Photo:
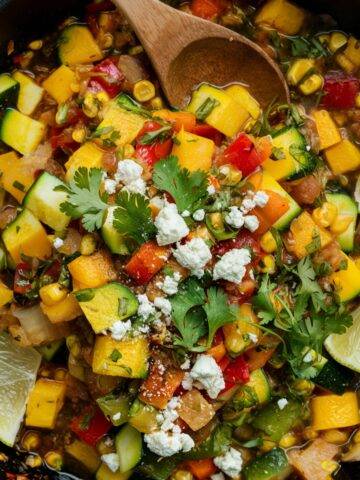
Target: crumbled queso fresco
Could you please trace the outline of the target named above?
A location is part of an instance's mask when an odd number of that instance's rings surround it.
[[[241,249],[233,249],[225,253],[216,264],[213,271],[213,276],[214,280],[218,280],[222,279],[239,284],[242,280],[246,272],[246,267],[251,261],[251,257],[250,253],[248,249],[243,248]]]
[[[214,464],[224,472],[228,476],[233,479],[237,479],[242,469],[243,461],[241,453],[237,450],[231,447],[226,453],[220,456],[214,458]]]
[[[203,239],[199,238],[195,238],[184,244],[177,244],[177,248],[173,252],[174,256],[179,263],[184,267],[190,270],[193,275],[200,278],[204,275],[204,268],[209,261],[211,260],[212,256],[211,252],[208,246]]]
[[[218,395],[225,387],[225,383],[222,372],[219,366],[216,362],[213,357],[204,354],[198,356],[194,365],[190,372],[189,377],[192,381],[198,381],[206,391],[210,398],[215,399]]]
[[[158,231],[156,238],[157,242],[160,246],[168,245],[177,242],[189,234],[189,229],[182,216],[178,212],[176,205],[169,203],[163,207],[155,219],[155,226],[157,227]]]

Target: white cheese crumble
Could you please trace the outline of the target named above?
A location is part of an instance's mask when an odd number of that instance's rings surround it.
[[[254,200],[249,198],[245,198],[242,202],[241,207],[242,212],[245,214],[246,214],[255,208],[256,204]]]
[[[101,456],[101,460],[106,464],[111,471],[115,473],[119,468],[119,458],[117,454],[115,453],[111,453],[109,454],[105,454]]]
[[[156,196],[151,198],[149,203],[153,206],[159,210],[160,210],[164,207],[166,203],[164,199],[159,196]]]
[[[214,464],[219,468],[227,475],[231,478],[234,479],[238,478],[242,469],[243,461],[241,453],[237,450],[231,447],[225,454],[214,458]]]
[[[221,258],[216,264],[213,271],[213,276],[214,280],[222,279],[239,284],[242,280],[246,272],[246,267],[251,261],[251,257],[250,253],[248,249],[243,248],[241,249],[233,249],[225,253]]]
[[[278,400],[277,403],[280,410],[283,410],[288,403],[288,400],[286,398],[282,398]]]
[[[138,179],[133,181],[126,185],[123,189],[131,193],[138,193],[142,195],[145,195],[146,191],[146,185],[145,181],[141,178]]]
[[[226,214],[225,218],[225,222],[232,227],[236,229],[237,229],[241,228],[244,224],[244,218],[243,214],[240,209],[236,206],[232,206],[231,208],[230,206],[230,211]]]
[[[307,363],[311,363],[314,359],[315,360],[313,353],[314,352],[310,350],[310,351],[306,353],[306,354],[303,358],[303,362]]]
[[[130,320],[124,321],[119,320],[121,321],[115,321],[111,327],[110,326],[111,337],[115,340],[122,340],[130,330],[132,325]]]
[[[179,215],[176,204],[167,204],[159,213],[156,217],[154,223],[158,230],[157,237],[156,235],[157,242],[160,246],[167,245],[174,243],[180,240],[189,234],[189,229],[181,215]]]
[[[255,334],[250,332],[249,331],[248,336],[251,342],[256,343],[258,342],[258,336]]]
[[[58,237],[56,237],[53,242],[53,245],[55,249],[58,249],[62,247],[64,243],[64,240]]]
[[[209,261],[211,260],[212,256],[211,252],[208,246],[204,240],[200,238],[193,238],[188,242],[182,245],[178,243],[176,248],[173,252],[174,256],[179,263],[184,267],[190,270],[192,274],[200,278],[204,275],[204,268]]]
[[[121,182],[125,185],[128,185],[142,177],[143,168],[138,163],[130,159],[126,159],[119,162],[117,167],[117,171],[114,177],[117,182]]]
[[[179,272],[174,272],[174,274],[172,275],[166,275],[163,281],[164,282],[160,282],[160,287],[163,292],[168,295],[175,295],[178,291],[178,286],[181,279],[181,276]]]
[[[190,212],[188,210],[184,210],[181,215],[185,218],[190,216]]]
[[[182,364],[180,366],[181,369],[184,370],[188,370],[190,368],[191,362],[190,364],[190,359],[188,358],[186,358]]]
[[[220,472],[221,473],[217,473],[210,476],[210,479],[213,480],[225,480],[225,478],[224,474]]]
[[[196,221],[200,221],[204,220],[205,214],[205,213],[204,209],[197,209],[193,214],[193,219]]]
[[[254,215],[248,215],[244,217],[244,223],[246,228],[252,232],[256,231],[259,227],[259,222],[258,218]]]
[[[146,320],[152,315],[156,312],[154,304],[150,302],[146,294],[138,294],[137,297],[139,304],[138,310],[138,314],[142,319]]]
[[[182,384],[181,384],[184,390],[192,390],[193,386],[193,380],[189,372],[186,372],[182,381]]]
[[[260,190],[256,192],[253,198],[254,201],[258,207],[262,208],[268,203],[269,197],[267,193],[263,191]]]
[[[160,430],[143,436],[149,450],[162,457],[168,457],[173,455],[179,452],[187,452],[191,450],[195,445],[193,439],[187,434],[179,432],[170,434],[166,432]]]
[[[156,308],[160,310],[165,316],[169,317],[171,315],[172,305],[171,307],[171,302],[165,298],[161,297],[156,297],[154,300],[154,304]]]
[[[213,357],[208,355],[203,354],[198,356],[194,365],[190,372],[190,377],[191,379],[199,382],[207,392],[210,398],[215,399],[218,395],[225,387],[225,383],[222,372],[219,366]]]
[[[110,195],[115,193],[116,191],[117,182],[115,180],[109,179],[105,179],[104,182],[104,188],[107,194],[108,193]]]
[[[210,195],[214,195],[216,192],[216,190],[214,186],[213,185],[209,185],[207,188],[207,193]]]
[[[121,412],[119,412],[115,414],[112,416],[112,418],[115,422],[116,421],[120,420],[121,416]]]

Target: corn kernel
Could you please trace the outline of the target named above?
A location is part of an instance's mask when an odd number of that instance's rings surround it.
[[[318,437],[319,433],[319,432],[315,430],[311,427],[309,426],[310,427],[306,427],[303,431],[303,437],[307,440],[312,440]]]
[[[220,182],[222,185],[233,186],[240,182],[242,178],[242,174],[241,171],[231,165],[224,165],[219,168],[220,178]]]
[[[263,444],[261,445],[260,450],[265,453],[265,452],[269,452],[271,450],[275,447],[276,447],[276,443],[272,441],[268,440],[264,439],[266,440],[263,440]]]
[[[324,202],[322,206],[317,208],[312,212],[312,216],[315,222],[320,226],[326,228],[330,226],[334,221],[338,215],[338,211],[337,207],[329,202]]]
[[[29,48],[32,50],[36,51],[41,49],[43,45],[43,41],[41,40],[36,40],[34,41],[33,41],[29,44]]]
[[[321,465],[322,469],[328,473],[330,473],[330,474],[334,472],[339,468],[339,464],[335,461],[331,460],[326,460],[321,463]]]
[[[51,376],[51,372],[52,374],[51,370],[45,367],[43,367],[38,373],[38,375],[45,378],[50,378]]]
[[[68,290],[57,282],[41,287],[39,293],[41,299],[45,305],[51,306],[56,304],[65,299],[68,293]]]
[[[83,143],[86,137],[86,129],[84,128],[76,128],[72,133],[72,138],[75,142],[79,143]]]
[[[54,375],[54,379],[58,381],[64,381],[67,375],[67,370],[64,368],[59,368],[55,370]]]
[[[352,73],[356,70],[356,66],[342,53],[340,53],[335,56],[335,59],[338,64],[344,71],[348,73]]]
[[[356,443],[360,443],[360,430],[356,431],[356,432],[352,438],[352,440]]]
[[[276,264],[275,259],[273,255],[267,254],[269,255],[265,255],[262,259],[261,262],[263,266],[260,269],[261,272],[271,274],[275,273],[276,269]]]
[[[42,464],[42,460],[40,456],[38,455],[29,455],[26,459],[25,461],[26,465],[32,468],[37,468],[41,466]]]
[[[150,103],[151,108],[155,110],[159,110],[163,108],[164,107],[164,103],[161,97],[157,96],[153,98]]]
[[[313,74],[298,86],[301,92],[305,95],[310,95],[321,89],[323,85],[324,80],[322,76],[318,74]]]
[[[23,437],[21,441],[21,444],[23,448],[27,451],[35,451],[40,447],[41,443],[41,438],[39,433],[35,431],[27,431]]]
[[[322,436],[327,442],[339,445],[345,444],[348,440],[349,436],[348,432],[335,429],[331,429],[326,431],[322,434]]]
[[[281,438],[279,442],[279,446],[283,448],[289,448],[293,446],[298,442],[298,438],[294,434],[290,433],[288,433]]]
[[[191,472],[184,470],[178,470],[178,471],[174,473],[171,477],[171,480],[193,480],[194,477],[193,476],[191,473]]]
[[[220,230],[224,229],[224,224],[222,216],[220,212],[217,212],[210,214],[210,222],[214,229],[219,230]]]
[[[128,52],[130,56],[131,55],[134,56],[139,54],[143,52],[144,50],[142,46],[143,45],[136,45],[138,46],[131,47]]]
[[[322,34],[318,36],[317,39],[322,45],[328,45],[330,40],[330,35],[328,34]]]
[[[338,235],[346,231],[353,220],[354,219],[350,216],[342,216],[338,215],[330,227],[331,232],[337,235]]]
[[[333,32],[330,37],[329,46],[329,50],[333,53],[334,53],[347,44],[348,39],[346,35],[344,33],[340,32]]]
[[[300,393],[311,393],[314,388],[314,384],[310,380],[304,379],[297,379],[294,383],[293,388]]]
[[[290,68],[287,73],[287,79],[291,85],[297,85],[302,79],[308,73],[310,69],[314,68],[316,62],[312,59],[299,59],[294,62]]]
[[[90,118],[94,118],[98,114],[99,108],[98,102],[96,101],[95,96],[91,93],[87,93],[84,98],[82,109],[86,116]]]
[[[63,465],[63,459],[62,455],[59,452],[55,451],[50,451],[46,453],[44,458],[45,458],[46,463],[52,468],[56,470],[61,470],[61,469]]]
[[[260,245],[262,249],[263,250],[267,253],[272,253],[276,251],[277,246],[276,241],[273,235],[270,231],[268,231],[261,237],[260,241]]]
[[[109,95],[104,91],[103,91],[96,93],[96,99],[102,103],[104,104],[108,102],[110,99]]]
[[[70,84],[70,88],[74,93],[78,93],[80,90],[80,84],[76,82],[74,82]]]
[[[83,255],[91,255],[96,249],[96,240],[93,235],[89,234],[85,234],[82,238],[80,246],[80,253]]]
[[[133,90],[133,94],[136,100],[140,102],[146,102],[154,98],[155,96],[155,87],[153,83],[147,80],[142,80],[135,83]]]

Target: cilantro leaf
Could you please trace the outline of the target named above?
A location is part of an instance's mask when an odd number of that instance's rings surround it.
[[[138,193],[131,193],[125,190],[123,190],[117,195],[116,200],[117,207],[114,212],[114,216],[113,225],[119,233],[132,239],[139,244],[144,243],[156,235],[156,229],[152,220],[151,211],[148,200],[142,195]]]
[[[193,351],[201,351],[205,349],[204,347],[196,347],[197,342],[206,332],[206,327],[205,316],[202,308],[197,308],[204,304],[205,300],[205,294],[204,290],[194,278],[191,278],[181,285],[177,294],[173,296],[170,300],[172,307],[172,320],[177,329],[182,337],[175,337],[174,343],[187,349]]]
[[[166,140],[169,136],[171,130],[171,126],[169,125],[165,125],[156,130],[148,132],[147,132],[143,135],[139,141],[140,145],[150,145],[156,141],[162,142]]]
[[[274,320],[276,316],[276,312],[273,304],[270,298],[270,294],[274,289],[275,285],[270,283],[269,275],[265,275],[262,280],[260,287],[257,293],[253,298],[252,303],[256,311],[258,316],[261,320],[261,325],[265,325]]]
[[[81,222],[86,231],[92,232],[102,226],[104,212],[107,208],[107,194],[100,194],[99,191],[102,180],[103,173],[101,169],[93,168],[89,170],[85,167],[81,167],[74,173],[74,178],[70,181],[68,186],[61,186],[55,187],[54,191],[63,191],[67,193],[68,197],[67,201],[60,204],[60,210],[71,218],[75,219],[82,218]]]
[[[203,207],[208,196],[207,189],[208,185],[207,176],[205,172],[199,170],[191,173],[186,169],[180,167],[176,156],[170,156],[157,162],[154,167],[153,177],[154,185],[160,190],[168,192],[174,199],[180,213],[187,210],[191,213],[198,209]]]
[[[228,299],[226,294],[220,288],[211,287],[207,292],[207,302],[204,307],[207,316],[208,328],[208,347],[211,346],[214,336],[217,330],[224,325],[236,321],[236,307],[228,304]]]
[[[298,276],[300,278],[301,284],[296,293],[299,295],[303,295],[306,294],[310,295],[315,309],[318,312],[322,306],[324,302],[325,296],[321,288],[316,280],[316,274],[310,259],[309,257],[303,257],[298,264],[295,272]]]

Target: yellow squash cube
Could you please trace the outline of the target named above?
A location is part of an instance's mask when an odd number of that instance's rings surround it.
[[[191,101],[187,109],[189,111],[197,116],[199,115],[199,110],[208,102],[214,102],[214,106],[204,120],[209,125],[215,128],[227,136],[231,137],[238,133],[243,126],[245,125],[249,118],[249,114],[247,110],[239,105],[240,104],[223,90],[206,84],[203,84],[193,93]]]
[[[261,113],[261,109],[259,104],[257,101],[250,93],[246,88],[240,85],[231,85],[225,89],[226,93],[234,100],[241,105],[241,107],[245,109],[251,116],[254,120],[258,119]]]
[[[40,304],[41,308],[43,312],[48,318],[50,322],[55,324],[70,321],[82,315],[82,311],[74,295],[70,293],[66,298],[54,305],[47,305],[42,302]]]
[[[304,58],[302,59],[298,59],[292,64],[287,73],[287,79],[290,84],[295,86],[301,81],[308,72],[310,70],[315,67],[315,63],[314,59],[308,58]]]
[[[67,170],[65,179],[68,181],[72,179],[76,170],[77,170],[81,167],[92,168],[102,168],[102,162],[103,156],[105,152],[101,149],[94,143],[90,142],[87,142],[77,149],[65,164]]]
[[[308,212],[302,212],[297,218],[293,220],[290,226],[290,231],[291,239],[286,244],[287,249],[292,253],[293,253],[300,259],[328,245],[332,240],[332,236],[323,228],[316,224]]]
[[[13,297],[13,291],[6,286],[1,280],[0,282],[0,307],[1,307],[12,301]]]
[[[92,288],[99,287],[107,283],[116,279],[117,275],[110,255],[104,251],[98,251],[91,255],[87,256],[81,255],[68,264],[68,268],[73,280],[77,281],[81,286],[85,285],[85,288]]]
[[[348,41],[346,49],[343,52],[344,55],[357,69],[360,65],[360,42],[355,37],[351,36]]]
[[[36,217],[28,210],[24,209],[5,229],[2,234],[2,238],[6,248],[15,263],[19,263],[22,262],[22,254],[30,257],[34,257],[44,259],[50,256],[52,252],[52,246],[49,240],[45,229]]]
[[[209,171],[212,165],[212,159],[215,149],[215,145],[212,140],[182,130],[176,134],[176,139],[172,150],[172,154],[178,157],[179,163],[182,167],[192,171],[200,170]]]
[[[356,170],[360,167],[360,151],[355,144],[353,144],[349,139],[344,139],[339,143],[325,150],[326,159],[333,173],[337,175],[345,173]]]
[[[294,35],[298,33],[302,26],[305,19],[305,14],[302,9],[285,0],[269,0],[259,11],[255,19],[255,23],[258,25],[264,25],[272,27],[287,35]]]
[[[33,390],[31,391],[27,405],[25,421],[26,426],[32,427],[52,429],[55,427],[57,416],[63,406],[66,390],[66,386],[65,382],[42,378],[37,381]]]
[[[342,395],[333,395],[335,394],[317,396],[311,399],[312,423],[312,427],[316,430],[322,430],[342,428],[358,425],[360,423],[359,410],[357,395],[355,392],[347,392]]]
[[[20,203],[21,203],[26,193],[34,181],[34,176],[33,172],[22,158],[19,158],[15,152],[11,152],[0,155],[0,174],[1,172],[0,182],[1,186],[9,193]]]
[[[146,378],[148,367],[149,349],[147,340],[143,337],[137,337],[133,339],[118,341],[109,336],[97,336],[94,349],[92,366],[94,373],[103,375],[116,376],[130,378]]]
[[[53,72],[42,84],[44,88],[57,102],[59,104],[66,102],[74,93],[70,85],[76,82],[76,76],[73,70],[66,66],[62,65]]]
[[[350,300],[357,296],[360,292],[360,270],[354,261],[349,257],[345,254],[342,255],[347,264],[346,269],[340,270],[330,275],[330,279],[333,284],[341,302],[345,302]]]
[[[328,148],[340,142],[341,138],[340,133],[332,118],[327,110],[316,110],[312,112],[319,138],[320,144],[320,150]]]

